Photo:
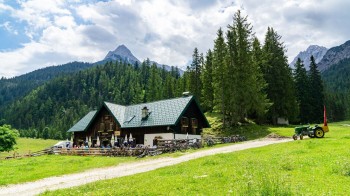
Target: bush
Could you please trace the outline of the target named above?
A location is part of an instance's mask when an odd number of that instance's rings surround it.
[[[10,125],[2,125],[4,126],[0,126],[0,152],[8,151],[13,150],[14,150],[14,145],[16,144],[16,140],[19,135],[18,131],[14,129],[12,129]]]

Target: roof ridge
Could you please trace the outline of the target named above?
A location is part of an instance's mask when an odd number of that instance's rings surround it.
[[[153,103],[166,101],[180,99],[187,98],[191,98],[194,96],[192,95],[190,96],[184,97],[180,97],[165,99],[160,100],[149,102],[136,104],[130,105],[125,106],[125,107],[134,106],[148,104]]]
[[[120,106],[124,107],[128,107],[124,105],[123,105],[110,102],[106,101],[103,102],[106,103]]]
[[[153,103],[165,101],[179,99],[187,98],[191,98],[194,96],[192,95],[184,97],[183,96],[181,97],[172,98],[159,100],[150,102],[142,103],[135,104],[129,105],[123,105],[110,102],[106,101],[103,102],[106,103],[107,103],[116,105],[125,107],[134,106],[140,105]]]

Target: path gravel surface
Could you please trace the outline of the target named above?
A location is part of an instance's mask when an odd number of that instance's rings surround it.
[[[135,174],[154,170],[160,168],[173,165],[198,158],[222,153],[226,153],[265,146],[273,144],[291,141],[291,139],[264,138],[259,140],[249,141],[233,145],[203,150],[177,157],[168,157],[151,160],[140,161],[133,163],[126,163],[111,167],[88,170],[84,172],[53,177],[46,178],[32,182],[5,186],[0,186],[0,196],[7,195],[36,195],[48,190],[53,190],[67,188],[82,185],[96,181],[132,175]]]

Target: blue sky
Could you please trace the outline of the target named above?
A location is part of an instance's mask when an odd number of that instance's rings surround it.
[[[227,25],[232,23],[232,16],[239,9],[246,15],[253,26],[253,30],[262,43],[268,26],[273,27],[282,37],[287,49],[287,53],[290,62],[300,51],[305,50],[309,45],[314,44],[329,47],[339,45],[350,39],[350,15],[348,9],[350,5],[350,1],[342,0],[258,0],[168,0],[110,0],[102,1],[92,0],[88,1],[78,0],[0,0],[0,77],[11,77],[23,74],[43,67],[62,64],[73,61],[95,62],[104,58],[108,51],[113,50],[119,45],[124,44],[141,60],[149,58],[160,63],[183,67],[190,62],[194,47],[198,47],[199,51],[205,53],[212,45],[219,27],[226,29]]]

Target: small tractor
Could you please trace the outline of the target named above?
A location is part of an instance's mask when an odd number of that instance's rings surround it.
[[[291,137],[295,140],[299,139],[297,138],[299,137],[301,141],[305,135],[309,136],[309,138],[323,138],[325,133],[330,131],[329,130],[327,123],[326,113],[326,109],[324,106],[324,122],[323,126],[316,125],[313,127],[309,126],[305,126],[295,127],[295,134]]]

